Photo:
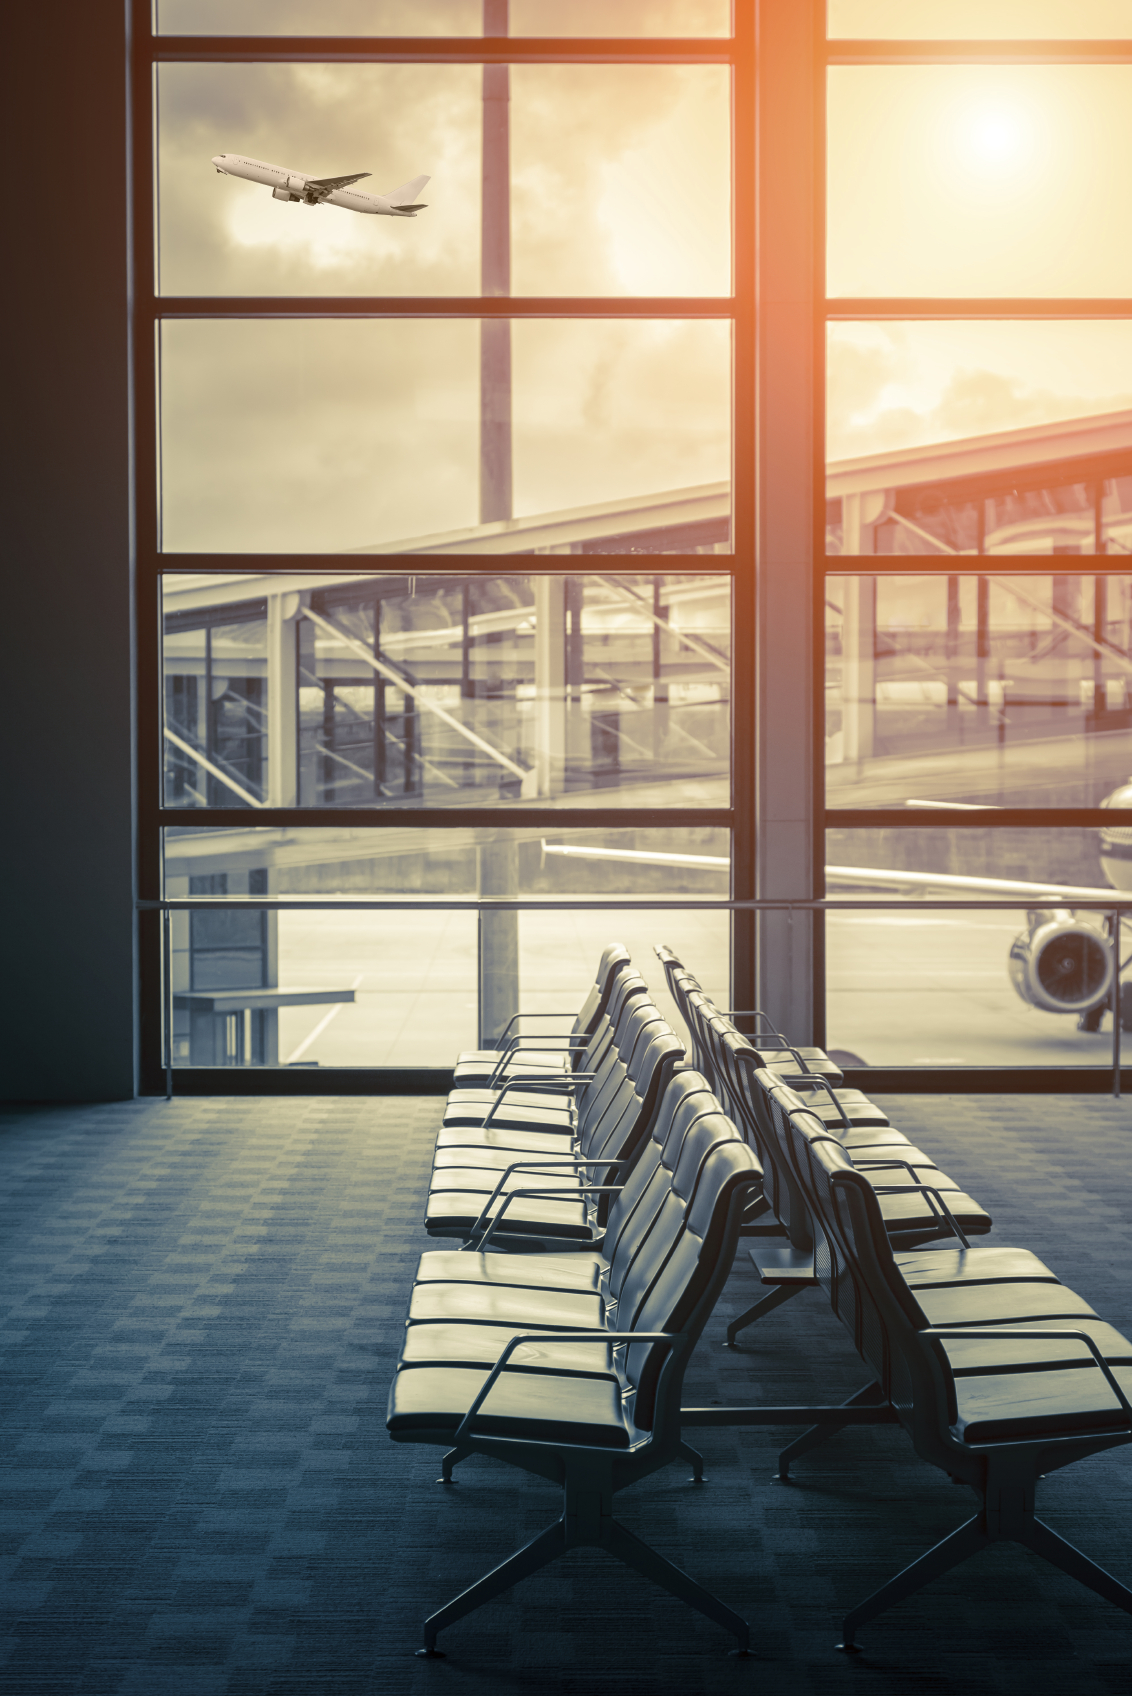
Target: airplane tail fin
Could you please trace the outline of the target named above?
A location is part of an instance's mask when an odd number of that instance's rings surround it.
[[[418,195],[430,179],[429,175],[420,175],[388,192],[384,197],[394,206],[405,205],[413,203]]]

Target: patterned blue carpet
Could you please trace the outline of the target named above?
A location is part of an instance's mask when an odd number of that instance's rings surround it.
[[[915,1457],[897,1428],[845,1432],[799,1465],[793,1486],[772,1485],[775,1431],[700,1432],[710,1482],[697,1491],[676,1466],[618,1497],[618,1516],[753,1621],[758,1658],[729,1660],[725,1635],[601,1554],[576,1552],[445,1634],[447,1661],[415,1661],[421,1618],[558,1515],[552,1487],[479,1459],[466,1464],[453,1491],[436,1486],[437,1452],[393,1446],[384,1433],[385,1398],[414,1267],[438,1101],[312,1098],[159,1102],[11,1113],[0,1118],[0,1211],[3,1217],[3,1691],[6,1696],[364,1696],[430,1693],[760,1692],[760,1696],[964,1691],[964,1696],[1101,1696],[1132,1690],[1132,1620],[1014,1546],[991,1549],[868,1629],[855,1662],[832,1652],[838,1615],[968,1515],[972,1498]],[[1099,1097],[891,1099],[889,1114],[996,1216],[995,1240],[1032,1247],[1116,1326],[1132,1330],[1132,1109]],[[726,1319],[755,1299],[755,1276],[745,1261],[737,1270],[691,1368],[689,1402],[839,1400],[863,1383],[862,1367],[818,1295],[805,1294],[745,1334],[742,1354],[720,1349]],[[1039,1506],[1051,1524],[1127,1581],[1132,1580],[1132,1452],[1097,1457],[1047,1481]]]

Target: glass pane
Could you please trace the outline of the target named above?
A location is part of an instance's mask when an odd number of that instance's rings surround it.
[[[730,328],[725,323],[645,321],[506,322],[347,320],[301,321],[172,321],[161,326],[163,548],[168,552],[462,552],[635,551],[729,550]]]
[[[164,832],[166,896],[216,899],[217,907],[171,915],[176,1064],[449,1065],[459,1047],[476,1046],[481,1028],[501,1029],[514,1011],[567,1012],[582,1005],[601,951],[612,938],[624,939],[658,999],[673,1018],[653,944],[662,937],[685,954],[726,1003],[728,913],[695,911],[696,902],[728,896],[729,862],[727,831],[710,829],[586,830],[573,827],[550,833],[536,830],[170,829]],[[269,910],[224,902],[267,895],[305,899],[403,896],[405,910]],[[579,906],[553,912],[436,912],[422,903],[480,896],[574,900]],[[592,912],[580,903],[620,896],[687,899],[689,912]]]
[[[826,744],[828,804],[835,807],[946,805],[1069,808],[1126,803],[1132,762],[1132,577],[1080,575],[1006,576],[939,575],[930,577],[831,577],[827,582],[827,671]]]
[[[1001,829],[988,824],[987,829],[828,831],[827,893],[833,898],[878,898],[901,903],[886,912],[831,912],[827,917],[827,1042],[847,1063],[877,1066],[1104,1065],[1111,1059],[1112,933],[1104,915],[1072,910],[1071,899],[1109,890],[1110,863],[1101,833],[1087,830]],[[924,911],[923,899],[1020,900],[1067,893],[1066,909],[1050,911]]]
[[[477,577],[446,575],[165,578],[165,805],[182,807],[475,805],[530,802],[599,791],[604,805],[719,806],[729,805],[730,583],[727,577],[622,575]]]
[[[1115,322],[832,324],[828,339],[828,401],[827,550],[830,554],[1081,553],[1128,551],[1132,538],[1123,517],[1132,499],[1132,323]]]
[[[1132,67],[1087,65],[1035,66],[926,66],[833,67],[829,74],[828,289],[832,295],[867,296],[1089,296],[1120,295],[1127,291],[1132,186],[1122,165],[1132,146]]]
[[[231,35],[480,35],[483,28],[483,0],[381,0],[157,0],[159,30],[163,33]],[[612,9],[604,0],[571,0],[567,7],[559,0],[510,0],[509,33],[516,36],[726,36],[731,29],[729,0],[619,0]]]
[[[1094,38],[1113,39],[1132,36],[1132,3],[1128,0],[828,0],[828,32],[831,37],[912,39],[923,38],[993,39],[997,38],[1050,39]]]
[[[477,35],[482,33],[483,0],[389,0],[156,0],[157,32],[169,34],[272,36],[287,35]]]
[[[724,66],[483,66],[303,64],[163,65],[158,71],[159,285],[165,294],[284,295],[667,294],[726,294],[730,287],[730,72]],[[510,160],[510,206],[505,163],[492,178],[492,203],[511,239],[490,279],[481,274],[482,136],[485,110],[503,114],[502,157]],[[368,180],[334,189],[325,204],[301,204],[306,179],[361,172]],[[404,189],[399,201],[424,208],[412,218],[362,215],[385,207],[373,199]]]

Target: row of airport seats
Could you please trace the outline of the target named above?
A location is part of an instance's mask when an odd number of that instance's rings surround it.
[[[744,1216],[762,1194],[762,1168],[653,1003],[622,947],[604,953],[593,992],[567,1033],[557,1039],[509,1028],[498,1050],[460,1055],[437,1142],[424,1224],[432,1236],[462,1239],[462,1248],[428,1251],[418,1266],[386,1423],[394,1440],[443,1446],[442,1481],[451,1482],[453,1465],[471,1454],[483,1454],[557,1482],[563,1489],[562,1515],[524,1548],[426,1621],[421,1655],[438,1656],[437,1632],[575,1546],[602,1547],[734,1634],[740,1654],[750,1649],[747,1622],[614,1519],[613,1494],[681,1456],[702,1479],[701,1457],[681,1437],[681,1392],[687,1362],[729,1274]]]
[[[976,1493],[977,1510],[971,1518],[848,1614],[839,1647],[854,1651],[860,1626],[996,1540],[1018,1541],[1130,1613],[1132,1593],[1035,1516],[1035,1494],[1039,1478],[1088,1455],[1132,1441],[1132,1345],[1027,1249],[969,1242],[991,1228],[989,1217],[916,1150],[860,1092],[837,1087],[844,1081],[820,1050],[791,1048],[779,1033],[764,1028],[748,1039],[710,1000],[671,950],[657,948],[696,1054],[765,1169],[760,1215],[767,1237],[751,1253],[770,1294],[732,1326],[728,1336],[805,1288],[821,1289],[869,1369],[869,1382],[840,1409],[831,1409],[780,1455],[779,1478],[788,1479],[790,1464],[848,1423],[900,1422],[919,1454]],[[735,1409],[730,1419],[684,1412],[682,1424],[747,1423]]]
[[[460,1054],[437,1141],[425,1220],[428,1233],[463,1245],[421,1256],[387,1421],[394,1440],[443,1446],[442,1482],[466,1455],[485,1454],[561,1483],[564,1512],[554,1525],[426,1622],[423,1654],[437,1654],[437,1632],[575,1545],[603,1546],[749,1643],[746,1622],[612,1519],[613,1492],[680,1457],[702,1478],[700,1458],[681,1433],[702,1426],[802,1425],[805,1432],[780,1455],[779,1474],[838,1429],[859,1424],[903,1423],[919,1453],[977,1491],[977,1515],[845,1619],[841,1647],[853,1648],[859,1626],[991,1540],[1022,1541],[1131,1612],[1132,1594],[1034,1517],[1036,1478],[1079,1457],[1132,1439],[1132,1348],[1028,1251],[977,1244],[992,1220],[817,1049],[792,1047],[762,1014],[721,1013],[669,949],[656,950],[691,1039],[693,1066],[622,947],[610,946],[580,1014],[516,1018],[496,1049]],[[823,1290],[869,1368],[868,1384],[841,1407],[681,1407],[684,1368],[728,1276],[740,1235],[755,1240],[750,1254],[769,1293],[730,1326],[727,1339],[804,1289]],[[753,1038],[739,1032],[737,1018],[755,1021]]]

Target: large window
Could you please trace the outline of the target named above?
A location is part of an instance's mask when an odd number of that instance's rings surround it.
[[[1113,818],[1132,798],[1132,329],[1127,171],[1132,55],[1111,0],[916,0],[436,0],[159,0],[135,0],[135,313],[142,945],[147,1087],[175,1068],[185,1087],[393,1084],[493,1035],[517,1009],[570,1007],[583,994],[600,940],[622,934],[649,971],[653,941],[683,939],[692,967],[733,1006],[760,1006],[796,1040],[824,1041],[872,1087],[1077,1081],[1098,1088],[1119,1064],[1122,1020],[1113,1013],[1132,832]],[[384,195],[390,216],[362,215],[362,195]]]
[[[1113,41],[1127,8],[1104,5],[892,5],[889,0],[830,0],[827,90],[825,653],[826,889],[836,906],[826,919],[827,1038],[872,1067],[919,1070],[1015,1067],[1037,1084],[1044,1068],[1119,1065],[1120,1031],[1113,1009],[1121,927],[1103,901],[1128,888],[1126,835],[1110,809],[1132,804],[1132,335],[1125,157],[1132,90],[1132,42]]]
[[[135,246],[143,947],[147,1086],[175,1070],[178,1088],[227,1087],[363,1072],[393,1076],[450,1066],[456,1049],[492,1039],[518,1008],[557,1010],[579,1002],[605,940],[622,936],[647,971],[654,941],[676,941],[728,1002],[736,812],[732,667],[750,561],[750,479],[734,475],[750,436],[735,407],[752,296],[732,187],[736,109],[750,110],[751,16],[721,0],[627,0],[616,7],[526,0],[340,0],[334,5],[254,1],[144,0],[135,9]],[[366,215],[323,179],[357,172],[395,215]]]

